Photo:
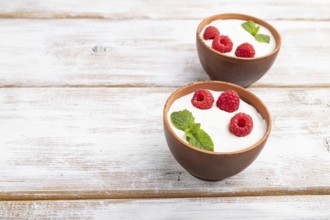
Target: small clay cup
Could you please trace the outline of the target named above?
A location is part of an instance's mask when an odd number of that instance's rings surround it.
[[[211,80],[216,80],[230,82],[245,87],[247,87],[261,78],[270,68],[274,62],[277,56],[281,46],[281,38],[279,32],[272,26],[263,20],[248,15],[240,14],[218,14],[205,19],[198,25],[196,36],[196,44],[200,63]],[[270,53],[264,56],[255,58],[247,58],[231,57],[216,51],[205,44],[200,35],[204,27],[213,21],[221,19],[223,20],[227,19],[231,19],[252,20],[270,30],[274,37],[276,42],[276,48]],[[233,48],[234,51],[237,48]]]
[[[267,140],[271,130],[271,117],[269,112],[261,100],[251,92],[239,86],[229,83],[217,81],[212,81],[208,82],[196,82],[182,87],[172,93],[166,102],[163,111],[163,119],[164,131],[167,143],[172,154],[178,163],[191,174],[199,178],[207,180],[221,180],[239,173],[249,166],[257,157],[263,148]],[[266,121],[267,125],[267,129],[263,137],[258,142],[251,146],[238,151],[228,152],[212,152],[197,148],[184,141],[177,136],[170,126],[170,122],[167,116],[169,110],[173,102],[179,98],[190,93],[192,93],[199,89],[206,89],[218,91],[222,91],[230,89],[234,90],[239,94],[240,98],[256,108],[256,109]]]

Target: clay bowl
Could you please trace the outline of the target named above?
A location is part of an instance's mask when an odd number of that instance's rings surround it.
[[[281,46],[281,38],[279,33],[273,26],[262,20],[248,15],[240,14],[218,14],[205,19],[198,25],[196,36],[196,43],[199,59],[203,68],[211,80],[217,80],[229,82],[245,87],[247,87],[258,80],[270,69],[276,58]],[[221,53],[207,46],[203,41],[200,35],[204,27],[213,21],[219,19],[231,19],[252,20],[268,29],[273,35],[276,41],[276,48],[269,54],[261,57],[253,58],[247,58],[231,57]]]
[[[257,157],[263,148],[267,140],[271,130],[271,117],[266,107],[259,98],[249,91],[239,86],[229,83],[217,81],[212,81],[208,82],[197,82],[182,87],[175,91],[167,100],[163,110],[163,117],[164,131],[167,143],[172,154],[179,164],[191,174],[199,178],[207,180],[221,180],[239,173],[249,166]],[[208,89],[218,91],[222,91],[230,89],[235,90],[244,101],[254,106],[257,110],[267,122],[267,129],[265,134],[258,142],[251,146],[238,151],[228,152],[212,152],[200,149],[189,144],[178,137],[170,126],[170,122],[167,117],[167,114],[172,104],[176,99],[193,92],[198,89]]]

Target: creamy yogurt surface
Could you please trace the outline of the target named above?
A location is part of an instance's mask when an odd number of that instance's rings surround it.
[[[272,52],[276,47],[276,42],[274,37],[272,33],[265,27],[257,23],[255,24],[261,27],[260,28],[257,34],[265,34],[270,36],[270,42],[268,43],[259,42],[248,32],[240,25],[247,20],[233,19],[227,19],[223,20],[216,20],[205,26],[203,30],[201,31],[200,36],[207,45],[212,49],[212,39],[208,40],[203,39],[203,35],[205,30],[208,26],[212,26],[216,27],[219,31],[221,35],[227,35],[231,39],[233,43],[233,47],[232,51],[222,54],[230,56],[235,57],[235,51],[238,46],[243,43],[250,43],[254,48],[256,53],[254,58],[263,56],[268,54]]]
[[[170,116],[172,112],[181,111],[185,109],[189,110],[195,118],[195,122],[201,124],[201,128],[209,134],[213,141],[214,145],[214,152],[230,152],[240,150],[251,146],[259,141],[265,133],[267,128],[267,123],[257,111],[255,108],[242,100],[240,100],[240,105],[238,110],[232,113],[225,112],[216,106],[216,102],[222,91],[215,91],[209,90],[212,94],[214,98],[213,106],[209,109],[204,110],[194,107],[191,102],[194,93],[191,93],[176,100],[172,103],[167,115],[171,127],[175,134],[187,143],[184,132],[176,128],[171,121]],[[253,128],[250,134],[244,137],[238,137],[230,132],[229,127],[230,120],[235,114],[241,112],[251,115],[253,122]]]

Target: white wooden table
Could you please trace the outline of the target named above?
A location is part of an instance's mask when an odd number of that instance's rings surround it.
[[[330,2],[322,0],[262,1],[197,1],[191,0],[167,1],[118,1],[30,0],[24,1],[0,0],[0,219],[218,219],[222,217],[226,219],[330,219],[330,6]],[[234,12],[249,14],[267,20],[280,31],[283,41],[283,46],[275,63],[267,75],[249,88],[266,103],[272,115],[274,125],[269,139],[263,152],[249,168],[236,176],[217,182],[202,181],[188,174],[173,158],[166,144],[162,128],[162,108],[167,97],[178,87],[191,82],[208,79],[199,62],[195,46],[195,30],[200,21],[211,14]]]

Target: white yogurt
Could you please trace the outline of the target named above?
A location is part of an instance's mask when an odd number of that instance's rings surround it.
[[[168,112],[167,116],[171,127],[178,137],[179,137],[186,142],[186,138],[184,132],[176,128],[171,121],[170,116],[172,112],[181,111],[185,109],[189,110],[195,118],[195,123],[200,123],[202,129],[208,133],[212,139],[214,144],[214,152],[230,152],[240,150],[251,146],[259,141],[265,133],[267,128],[267,123],[257,111],[255,108],[242,100],[240,100],[240,105],[238,110],[232,113],[229,113],[219,109],[216,105],[216,101],[222,92],[209,90],[212,94],[214,98],[213,106],[209,109],[205,110],[199,109],[193,106],[191,102],[194,93],[191,93],[180,98],[173,102]],[[235,114],[241,112],[251,115],[253,122],[253,128],[250,134],[244,137],[237,137],[229,131],[229,126],[230,120]]]
[[[200,36],[203,40],[211,49],[213,40],[214,39],[206,40],[203,39],[203,35],[205,30],[208,26],[212,26],[216,27],[219,31],[221,35],[227,35],[231,39],[233,43],[233,47],[232,51],[223,54],[230,56],[235,57],[235,50],[240,44],[248,42],[254,47],[256,53],[254,57],[260,57],[266,55],[270,53],[274,50],[276,46],[276,42],[274,37],[272,33],[268,29],[261,25],[256,23],[260,28],[257,34],[264,34],[270,36],[270,43],[259,42],[248,32],[242,28],[241,24],[247,21],[244,20],[233,19],[228,19],[224,20],[216,20],[212,22],[208,25],[204,27],[204,28],[200,34]]]

